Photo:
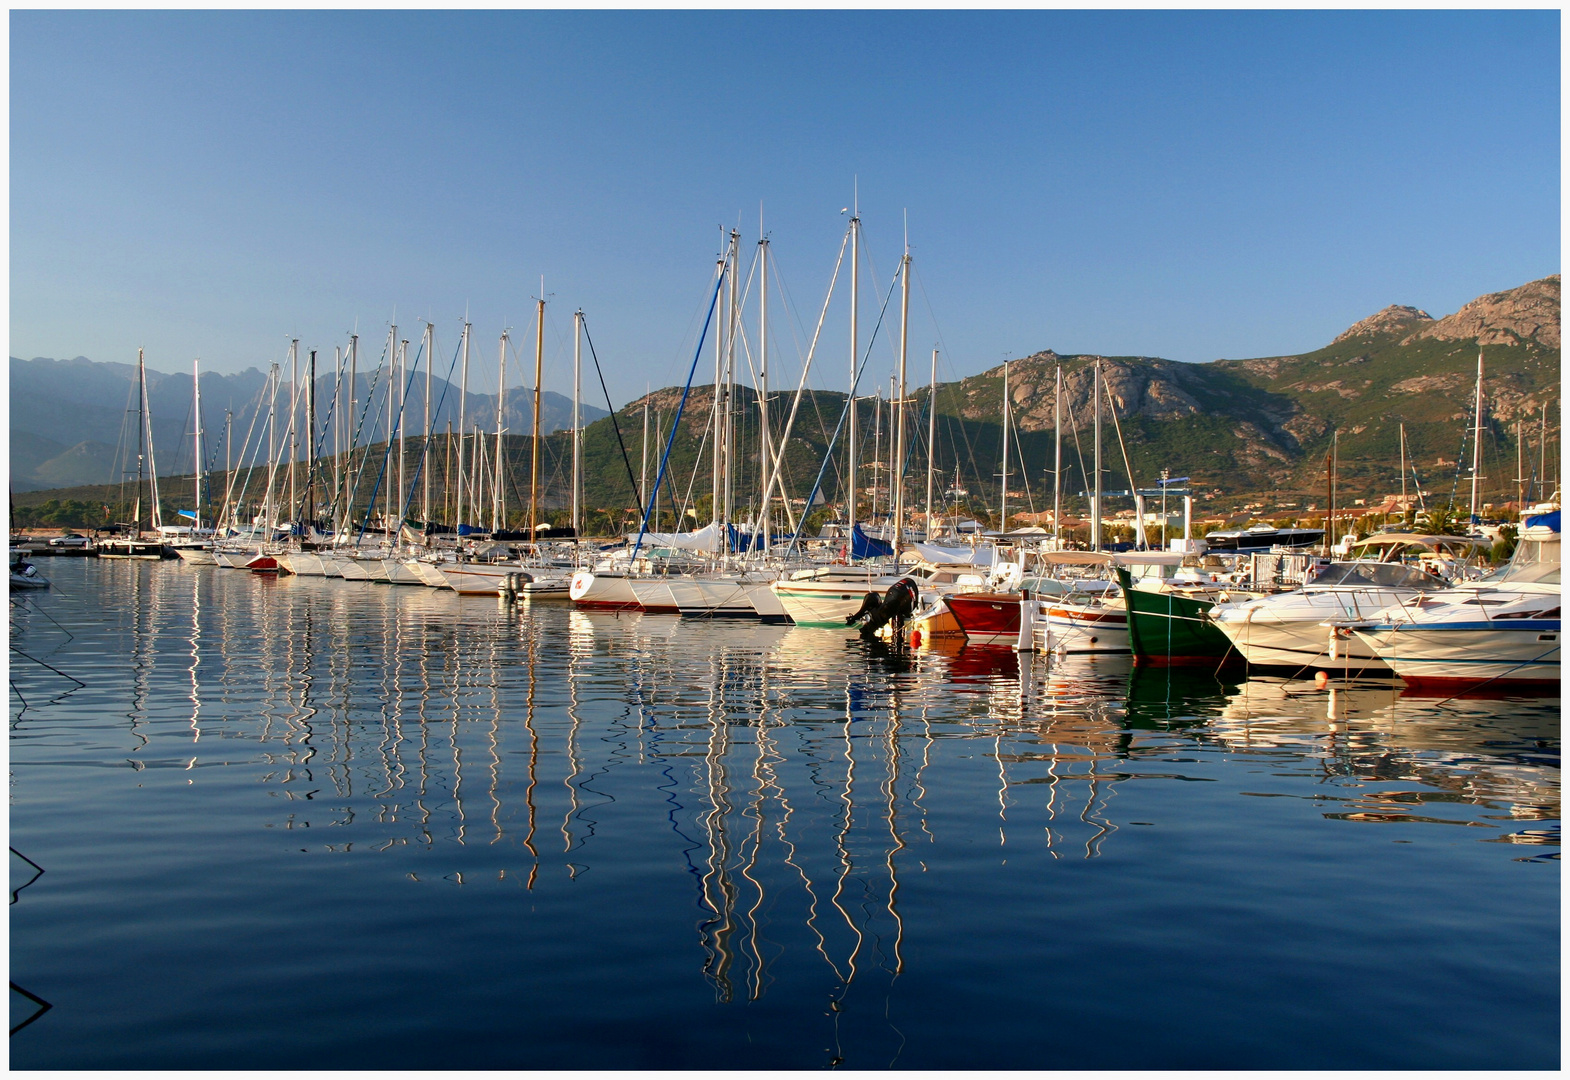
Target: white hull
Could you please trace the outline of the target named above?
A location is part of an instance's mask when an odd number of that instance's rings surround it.
[[[1051,647],[1069,653],[1126,653],[1131,651],[1128,634],[1126,610],[1095,605],[1071,605],[1059,603],[1043,602],[1039,605],[1038,628],[1044,623],[1050,636]]]
[[[627,578],[623,576],[595,573],[585,570],[574,574],[571,580],[570,597],[577,606],[593,609],[610,610],[634,610],[640,607],[638,600]]]
[[[415,559],[406,564],[427,586],[435,588],[452,588],[443,571],[443,567],[451,564],[444,562],[438,563],[422,559]]]
[[[1420,594],[1416,589],[1371,588],[1367,589],[1310,589],[1253,600],[1219,605],[1211,611],[1212,620],[1251,666],[1344,672],[1389,673],[1391,668],[1365,643],[1345,631],[1336,637],[1336,657],[1330,655],[1331,630],[1325,623],[1365,621],[1384,608],[1403,603]]]
[[[293,573],[303,576],[324,576],[323,564],[320,556],[312,552],[293,552],[287,558],[287,568]],[[284,561],[282,556],[279,561]]]
[[[174,549],[179,558],[185,563],[193,565],[217,565],[217,560],[214,552],[210,548],[187,547],[179,547]]]
[[[425,582],[415,571],[409,568],[406,561],[394,558],[381,559],[382,570],[388,580],[394,584],[424,586]]]
[[[499,595],[506,574],[518,572],[523,569],[518,563],[455,563],[445,564],[442,573],[450,587],[461,595]]]
[[[633,577],[626,580],[636,599],[640,609],[646,612],[660,614],[676,614],[679,609],[665,575],[647,577]]]
[[[868,592],[882,592],[899,579],[893,576],[842,581],[802,580],[783,580],[772,583],[770,589],[792,621],[798,625],[845,628],[847,619],[859,611]]]
[[[1556,620],[1522,620],[1520,626],[1501,625],[1501,621],[1483,624],[1395,625],[1356,630],[1360,643],[1374,652],[1402,679],[1415,684],[1558,683],[1560,679],[1560,621]]]

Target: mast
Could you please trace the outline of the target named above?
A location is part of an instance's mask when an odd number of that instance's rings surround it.
[[[760,481],[763,485],[759,517],[763,531],[762,550],[766,556],[769,550],[769,535],[771,531],[770,496],[767,485],[771,470],[770,461],[770,449],[767,314],[768,277],[767,279],[769,242],[766,234],[759,239],[760,291],[759,324],[760,354],[760,380],[761,388],[759,400],[760,422]],[[756,534],[753,543],[756,547]]]
[[[714,340],[715,350],[715,372],[711,427],[713,431],[711,498],[712,520],[716,527],[716,555],[723,555],[728,547],[725,531],[721,526],[723,489],[723,476],[725,464],[722,413],[725,343],[728,326],[726,322],[727,312],[722,308],[721,317]],[[716,264],[717,288],[728,268],[729,254],[728,249],[723,250]],[[722,231],[722,246],[725,240]]]
[[[232,460],[232,410],[226,410],[225,425],[226,458],[225,481],[226,491],[223,506],[221,510],[221,522],[231,522],[230,497],[232,490],[233,479]]]
[[[1061,365],[1057,365],[1055,373],[1054,426],[1054,492],[1053,496],[1054,548],[1060,547],[1061,535],[1062,454],[1061,422],[1062,416],[1062,399],[1063,381]]]
[[[850,310],[850,372],[847,444],[847,535],[857,523],[857,447],[858,427],[855,395],[859,352],[859,234],[860,230],[859,207],[853,205],[851,222],[851,259],[852,263]]]
[[[274,491],[278,461],[278,443],[276,427],[276,409],[279,380],[281,376],[279,366],[274,362],[270,367],[271,394],[269,400],[268,423],[269,466],[267,492],[264,501],[264,522],[270,540],[275,519]]]
[[[343,472],[344,496],[343,518],[346,536],[350,530],[353,518],[353,475],[352,462],[354,446],[358,433],[355,427],[357,412],[357,334],[352,334],[350,339],[349,356],[349,414],[346,418],[346,426],[348,430],[348,455]]]
[[[457,428],[457,447],[458,451],[455,508],[456,519],[455,530],[461,529],[463,514],[463,497],[465,489],[465,459],[464,444],[466,413],[466,400],[468,376],[470,336],[471,325],[466,319],[462,333],[461,348],[462,352],[461,363],[459,409]]]
[[[396,384],[398,405],[396,425],[398,432],[398,495],[389,501],[389,509],[396,508],[397,514],[394,527],[394,537],[396,545],[403,546],[403,519],[406,494],[406,431],[402,418],[405,406],[407,355],[408,339],[401,339],[399,343],[399,361],[396,371]]]
[[[427,321],[424,336],[424,346],[427,358],[427,365],[423,406],[422,478],[423,482],[422,507],[421,515],[428,544],[430,539],[431,507],[431,420],[432,372],[434,365],[434,325]]]
[[[315,444],[316,420],[315,399],[316,365],[316,349],[309,351],[308,378],[306,395],[307,413],[307,427],[306,438],[307,444],[306,499],[306,510],[303,518],[314,528],[315,514],[314,498],[316,467]],[[302,532],[302,538],[310,534]]]
[[[1093,451],[1094,478],[1092,486],[1092,551],[1101,551],[1102,479],[1101,440],[1101,361],[1098,356],[1094,362],[1093,377],[1094,418]]]
[[[724,410],[724,431],[726,463],[724,481],[724,523],[728,526],[734,519],[735,512],[734,455],[735,444],[736,352],[740,314],[739,289],[737,266],[739,259],[739,230],[732,229],[730,235],[730,250],[731,269],[727,315],[727,371]]]
[[[193,535],[201,528],[201,500],[203,451],[199,375],[199,357],[193,360],[193,385],[194,399],[193,408],[195,420],[194,431],[194,458],[193,481],[195,502],[194,507],[194,516]]]
[[[1539,500],[1549,494],[1547,487],[1546,460],[1546,415],[1547,403],[1546,396],[1541,408],[1539,450],[1540,448],[1540,464],[1537,479],[1538,490],[1536,494]]]
[[[1002,487],[1000,501],[1000,532],[1007,533],[1007,512],[1010,417],[1010,403],[1008,377],[1009,363],[1006,359],[1003,368],[1003,402]]]
[[[503,453],[503,430],[505,391],[505,365],[509,335],[504,330],[499,341],[499,384],[496,414],[496,436],[494,460],[492,512],[491,528],[493,533],[501,528],[504,520],[502,471]]]
[[[642,437],[642,452],[640,468],[640,505],[648,506],[647,472],[649,440],[649,392],[646,384],[646,391],[643,410]]]
[[[533,403],[533,436],[530,502],[530,542],[537,542],[538,512],[538,496],[542,446],[540,426],[541,399],[543,368],[543,324],[545,309],[543,277],[541,283],[541,294],[537,301],[536,361]]]
[[[1515,481],[1517,489],[1516,507],[1518,515],[1523,507],[1523,484],[1522,467],[1523,463],[1522,452],[1522,420],[1518,416],[1516,441],[1517,447],[1517,464]]]
[[[141,499],[144,474],[145,440],[145,403],[146,399],[143,349],[139,347],[137,364],[138,382],[137,410],[138,416],[137,432],[138,438],[137,465],[137,482],[132,524],[133,528],[133,539],[139,539],[141,530]]]
[[[935,347],[932,354],[931,377],[929,386],[928,461],[926,483],[926,525],[925,538],[929,543],[933,538],[933,505],[935,458],[935,403],[937,384],[937,369],[938,351]]]
[[[333,435],[333,467],[330,505],[336,504],[343,470],[343,436],[346,422],[342,405],[343,380],[342,347],[335,347],[335,387],[332,410],[334,418]],[[339,513],[329,525],[336,537]]]
[[[1407,499],[1405,439],[1404,422],[1399,424],[1400,456],[1401,484],[1401,502],[1403,518],[1408,507]]]
[[[290,418],[288,428],[288,443],[289,457],[288,472],[289,494],[289,506],[291,518],[297,517],[299,510],[297,483],[298,433],[297,426],[299,381],[298,372],[298,339],[292,339],[289,354],[291,371]]]
[[[907,239],[902,268],[901,330],[897,392],[892,406],[895,410],[895,420],[890,458],[891,468],[891,508],[893,515],[893,551],[894,569],[898,571],[901,543],[903,538],[904,502],[905,410],[904,405],[907,387],[908,327],[911,259]]]
[[[581,532],[582,523],[581,506],[582,468],[581,456],[582,442],[580,401],[581,397],[581,349],[583,314],[580,308],[574,315],[575,325],[573,400],[573,433],[572,446],[573,454],[571,506],[571,522],[575,545]]]
[[[1478,359],[1473,430],[1474,441],[1469,515],[1469,531],[1480,522],[1478,498],[1478,490],[1480,466],[1483,360],[1482,350],[1480,350]]]

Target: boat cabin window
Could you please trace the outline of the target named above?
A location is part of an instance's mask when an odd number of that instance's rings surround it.
[[[1307,583],[1317,587],[1340,586],[1419,589],[1424,590],[1444,588],[1444,582],[1415,568],[1398,563],[1355,562],[1333,562],[1322,568]]]
[[[1557,537],[1551,540],[1521,539],[1510,563],[1489,578],[1494,581],[1560,583],[1560,541]]]

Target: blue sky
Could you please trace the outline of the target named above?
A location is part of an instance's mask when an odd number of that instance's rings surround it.
[[[737,225],[750,255],[762,215],[793,311],[770,331],[779,376],[794,380],[835,260],[855,177],[872,267],[885,288],[897,263],[906,212],[915,267],[911,330],[915,371],[940,344],[946,376],[970,374],[1035,350],[1157,355],[1188,361],[1307,352],[1389,302],[1448,313],[1473,297],[1560,271],[1559,16],[1557,12],[462,13],[33,12],[11,13],[11,355],[131,360],[143,344],[154,368],[236,370],[282,358],[290,335],[329,354],[352,327],[379,343],[395,310],[410,339],[428,317],[449,356],[466,308],[494,385],[495,340],[505,324],[527,339],[541,274],[548,296],[546,388],[568,389],[572,310],[584,308],[616,402],[685,377],[724,226]],[[844,388],[848,334],[843,286],[826,323],[817,386]],[[881,342],[871,372],[887,373],[890,353]],[[869,282],[863,327],[876,319]]]

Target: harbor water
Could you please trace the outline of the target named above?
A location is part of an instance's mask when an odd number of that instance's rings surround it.
[[[450,592],[159,563],[52,560],[49,591],[11,598],[11,1064],[18,1068],[351,1068],[1550,1069],[1559,1067],[1559,700],[1410,698],[1390,681],[1319,690],[1312,683],[1133,668],[1127,658],[1054,658],[972,646],[896,651],[835,630],[520,606]]]

